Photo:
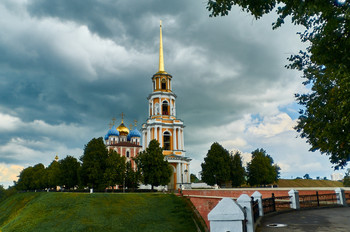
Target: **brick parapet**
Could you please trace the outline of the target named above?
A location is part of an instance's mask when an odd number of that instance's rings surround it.
[[[325,194],[334,193],[334,188],[268,188],[270,189],[262,188],[244,188],[240,189],[220,189],[186,190],[182,191],[183,196],[189,198],[206,223],[209,229],[208,214],[218,203],[223,197],[228,197],[236,199],[242,194],[246,194],[250,196],[256,191],[258,191],[262,194],[262,198],[268,198],[272,196],[272,192],[277,197],[284,196],[288,196],[288,192],[292,189],[295,189],[299,191],[299,195],[314,195],[317,190],[319,194]]]

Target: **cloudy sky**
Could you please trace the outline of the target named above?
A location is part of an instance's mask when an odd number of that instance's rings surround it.
[[[295,32],[303,30],[290,24],[274,31],[270,28],[275,16],[270,15],[258,20],[234,7],[228,17],[210,18],[206,6],[206,1],[194,0],[149,0],[145,1],[127,0],[66,0],[56,1],[34,0],[1,0],[0,8],[0,184],[9,186],[23,168],[40,163],[47,165],[53,160],[56,154],[62,158],[70,154],[78,158],[82,155],[84,147],[92,138],[104,136],[113,117],[120,123],[120,113],[124,112],[127,126],[136,119],[140,128],[147,118],[147,97],[151,90],[151,77],[158,69],[159,20],[163,20],[163,34],[165,70],[173,76],[173,90],[177,95],[177,115],[185,124],[185,143],[187,155],[192,158],[191,172],[196,174],[201,170],[200,165],[213,142],[220,142],[227,150],[241,150],[245,159],[249,159],[249,153],[257,148],[264,148],[281,168],[281,177],[288,178],[302,176],[308,172],[313,179],[319,176],[329,178],[333,171],[327,157],[317,152],[308,152],[309,145],[292,129],[296,122],[299,106],[295,103],[294,94],[308,91],[302,84],[301,73],[283,68],[288,62],[286,58],[304,48]]]

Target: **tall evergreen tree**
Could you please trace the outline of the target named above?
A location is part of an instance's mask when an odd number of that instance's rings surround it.
[[[276,168],[279,166],[273,165],[273,161],[272,157],[267,154],[265,150],[261,149],[256,149],[256,150],[252,152],[252,158],[251,162],[247,165],[248,178],[247,182],[252,186],[261,185],[273,184],[272,183],[278,180],[278,172],[279,168]]]
[[[106,169],[106,161],[108,157],[108,152],[104,143],[102,137],[98,138],[98,139],[94,138],[85,146],[84,153],[80,158],[82,165],[80,174],[82,183],[83,185],[98,189],[103,190],[108,186],[104,181],[104,173]]]
[[[132,167],[130,160],[126,165],[125,180],[125,185],[127,188],[134,189],[138,188],[140,179],[140,172],[138,170],[134,170]]]
[[[107,186],[124,185],[125,174],[126,168],[126,158],[115,151],[108,152],[108,156],[106,162],[106,169],[104,173],[104,180]]]
[[[242,164],[242,160],[241,155],[238,151],[234,155],[230,155],[230,172],[231,176],[230,177],[232,185],[232,187],[238,187],[242,185],[245,181],[245,170]]]
[[[45,188],[48,186],[47,182],[47,178],[45,166],[43,164],[39,163],[32,167],[31,166],[26,168],[21,171],[19,178],[16,184],[16,188],[20,190],[40,190]]]
[[[16,183],[16,188],[19,190],[32,190],[33,174],[33,167],[30,166],[22,170],[20,173],[18,181]]]
[[[69,189],[79,185],[79,170],[81,166],[80,162],[74,157],[68,155],[63,159],[59,161],[61,173],[60,171],[60,184],[66,188]]]
[[[162,153],[163,150],[157,140],[151,140],[147,149],[139,154],[136,159],[137,166],[141,172],[143,177],[143,184],[151,184],[153,191],[154,186],[165,185],[169,183],[172,172],[171,168],[168,162],[164,160],[164,156]]]
[[[47,187],[47,179],[45,167],[42,163],[41,163],[34,165],[34,166],[32,170],[34,172],[32,173],[33,177],[32,186],[31,184],[31,189],[37,190],[44,189]]]
[[[224,183],[229,181],[231,176],[230,169],[230,156],[228,151],[222,147],[219,143],[215,142],[211,146],[210,150],[208,151],[207,155],[204,159],[204,163],[201,164],[202,170],[202,180],[206,183],[210,185],[219,184],[217,185],[222,186]]]
[[[55,160],[53,161],[52,161],[50,165],[46,168],[47,182],[47,187],[50,188],[55,188],[61,184],[61,174],[60,163]]]

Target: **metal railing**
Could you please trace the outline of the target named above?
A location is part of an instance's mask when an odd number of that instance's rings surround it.
[[[277,211],[285,210],[290,208],[291,201],[290,200],[290,196],[280,196],[276,197],[273,192],[271,198],[268,198],[262,199],[264,214],[266,214]]]
[[[277,206],[275,206],[277,211],[285,210],[290,209],[291,201],[290,196],[277,196],[279,197],[275,197],[275,205]]]
[[[337,205],[337,196],[335,193],[325,194],[319,194],[317,190],[315,195],[303,195],[299,196],[300,203],[300,207],[303,208],[315,207],[326,206],[330,206]]]
[[[272,197],[270,198],[268,198],[262,199],[262,202],[264,214],[271,213],[271,212],[275,212],[276,210],[275,198],[274,193],[272,193]]]
[[[350,204],[350,192],[345,192],[345,197],[347,205],[348,204]]]

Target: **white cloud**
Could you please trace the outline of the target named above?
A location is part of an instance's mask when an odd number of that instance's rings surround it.
[[[249,126],[248,129],[248,133],[249,133],[254,136],[272,137],[277,135],[286,131],[292,131],[294,126],[296,125],[296,121],[293,121],[289,115],[285,113],[280,113],[280,114],[272,116],[268,116],[264,117],[262,122],[260,122],[256,125]]]
[[[81,139],[88,134],[91,133],[90,129],[74,124],[69,124],[63,123],[55,125],[51,125],[41,120],[35,120],[31,122],[23,122],[20,118],[6,114],[0,112],[0,134],[4,134],[9,131],[13,131],[20,130],[21,133],[33,133],[40,134],[41,137],[46,137],[44,136],[67,138],[76,139]]]
[[[91,133],[91,129],[87,128],[73,124],[69,124],[63,123],[56,125],[51,125],[41,120],[33,120],[35,121],[26,124],[25,123],[23,127],[25,127],[29,130],[35,131],[36,133],[40,133],[44,136],[45,135],[53,137],[55,136],[63,138],[80,139],[84,138],[87,134]]]
[[[221,145],[227,149],[231,150],[232,149],[236,147],[243,147],[247,146],[247,141],[242,138],[238,137],[234,138],[230,140],[227,140],[221,141]]]
[[[6,159],[13,160],[13,162],[19,163],[27,165],[34,165],[38,163],[42,163],[47,166],[55,157],[57,154],[61,159],[68,155],[78,158],[83,154],[83,148],[68,148],[66,145],[59,141],[54,141],[47,138],[40,140],[26,140],[22,138],[16,138],[12,138],[9,142],[2,146],[0,148],[1,159]]]
[[[10,115],[4,114],[0,112],[0,131],[4,131],[2,132],[8,131],[12,131],[18,129],[19,123],[20,123],[20,119],[17,117],[12,116]]]
[[[243,152],[238,149],[231,149],[230,152],[232,155],[235,155],[237,152],[240,153],[242,161],[243,168],[244,167],[246,167],[249,162],[250,162],[252,158],[252,154],[247,152]]]
[[[13,185],[13,181],[17,181],[20,173],[24,168],[24,167],[20,165],[10,164],[0,163],[0,184],[4,186],[5,188],[9,185]]]
[[[225,126],[200,128],[200,133],[211,134],[212,136],[211,140],[204,140],[195,147],[189,152],[196,151],[192,154],[199,160],[204,159],[212,143],[216,141],[220,143],[225,148],[232,151],[240,151],[244,165],[251,160],[251,154],[250,152],[258,148],[263,148],[274,159],[274,163],[278,164],[281,168],[281,174],[283,178],[287,178],[299,176],[309,173],[315,176],[327,176],[328,178],[333,171],[330,164],[327,156],[322,155],[318,152],[308,152],[309,146],[304,139],[297,137],[297,133],[293,128],[296,122],[289,117],[286,113],[281,112],[275,115],[271,115],[263,116],[261,121],[249,115],[245,115],[243,119],[234,121]],[[200,172],[200,167],[197,165],[191,169],[196,172]],[[198,171],[194,169],[199,168]],[[203,137],[202,135],[199,140]]]
[[[26,10],[18,5],[15,11],[11,11],[0,4],[0,12],[3,20],[0,21],[0,27],[4,36],[0,40],[0,42],[5,43],[12,52],[23,58],[35,60],[42,59],[46,60],[49,58],[55,60],[57,65],[64,64],[61,68],[77,74],[74,78],[83,78],[89,81],[96,80],[105,76],[99,74],[104,73],[113,74],[113,78],[126,78],[126,75],[117,75],[129,71],[131,67],[136,67],[150,65],[150,58],[151,54],[143,53],[136,50],[130,49],[107,38],[101,38],[99,35],[92,33],[86,25],[82,25],[72,21],[63,21],[57,18],[35,18],[30,16]],[[23,37],[28,39],[23,41]]]

